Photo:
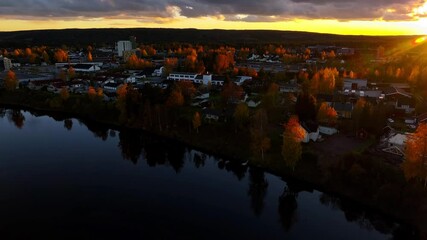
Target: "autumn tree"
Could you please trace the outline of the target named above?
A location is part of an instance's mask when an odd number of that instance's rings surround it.
[[[68,89],[66,87],[62,87],[60,91],[60,94],[61,98],[64,102],[68,100],[70,96]]]
[[[406,142],[405,155],[405,159],[402,166],[405,176],[408,180],[412,179],[416,179],[424,183],[425,188],[427,185],[427,124],[424,123],[419,125],[414,134],[408,136],[408,140]]]
[[[90,52],[88,52],[87,56],[87,60],[90,62],[94,61],[93,60],[92,53]]]
[[[323,102],[320,106],[320,107],[317,114],[317,119],[319,123],[326,124],[331,126],[336,124],[337,118],[337,113],[334,108],[329,106],[326,102]]]
[[[247,105],[245,104],[247,103],[239,103],[236,107],[233,116],[236,127],[236,129],[237,131],[237,128],[242,129],[243,129],[246,124],[248,123],[249,119],[249,110]]]
[[[4,86],[6,90],[11,91],[12,91],[16,89],[18,85],[18,80],[15,73],[11,70],[10,69],[4,79]]]
[[[285,132],[284,130],[283,136],[282,155],[285,161],[285,164],[293,170],[294,170],[297,163],[300,159],[302,154],[302,149],[301,142],[305,137],[305,132],[299,123],[298,116],[292,116],[287,123],[285,127]]]
[[[68,60],[68,53],[62,49],[57,49],[54,54],[54,58],[56,61],[57,62],[67,62]]]
[[[200,131],[198,130],[201,125],[201,118],[199,112],[195,112],[195,113],[192,120],[194,130],[195,128],[197,133]]]
[[[268,121],[266,112],[262,109],[258,109],[252,117],[250,132],[251,138],[251,148],[256,157],[259,154],[261,154],[261,159],[264,160],[264,154],[271,146],[271,141],[267,133],[267,125]]]
[[[89,86],[87,94],[88,94],[89,99],[93,100],[95,99],[97,94],[96,95],[96,91],[94,87],[93,86]]]
[[[171,92],[166,102],[166,106],[171,108],[176,107],[182,106],[184,103],[184,97],[180,88],[176,87],[171,91]]]
[[[242,88],[242,87],[239,86],[232,82],[229,82],[224,85],[222,90],[221,95],[222,100],[225,105],[231,102],[235,102],[239,100],[242,96],[244,92]]]

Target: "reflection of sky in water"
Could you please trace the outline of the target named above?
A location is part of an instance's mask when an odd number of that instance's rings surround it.
[[[249,171],[241,181],[231,172],[219,169],[217,160],[207,156],[203,166],[196,168],[192,160],[194,151],[184,153],[185,163],[178,173],[167,164],[150,167],[142,155],[136,165],[130,161],[124,161],[119,146],[119,134],[104,141],[97,137],[83,124],[74,119],[71,131],[64,128],[64,121],[56,121],[46,116],[36,117],[24,112],[25,120],[23,129],[18,129],[5,117],[0,120],[0,229],[5,235],[18,233],[21,237],[39,235],[63,238],[64,234],[68,237],[94,236],[100,237],[132,238],[136,236],[197,238],[226,239],[224,238],[251,239],[384,239],[390,238],[373,230],[361,229],[358,224],[346,222],[343,211],[331,209],[319,202],[320,192],[300,192],[298,196],[298,206],[295,213],[296,221],[286,233],[280,223],[278,200],[286,185],[281,179],[269,174],[265,174],[268,185],[261,214],[257,218],[251,209],[251,200],[249,194]]]

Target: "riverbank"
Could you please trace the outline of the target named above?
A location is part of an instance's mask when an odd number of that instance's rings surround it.
[[[241,130],[237,132],[234,127],[218,124],[205,124],[200,127],[198,133],[189,125],[178,121],[171,125],[165,124],[146,126],[127,121],[122,123],[118,117],[120,113],[114,104],[95,101],[88,99],[84,96],[73,96],[59,105],[55,105],[58,96],[44,92],[22,90],[14,93],[6,92],[0,92],[0,105],[8,107],[22,108],[52,114],[62,114],[69,118],[74,117],[107,125],[115,129],[136,129],[184,143],[206,152],[244,162],[250,158],[249,164],[260,167],[273,174],[307,183],[322,191],[339,195],[399,220],[415,226],[419,229],[423,237],[426,237],[427,229],[427,196],[422,186],[406,182],[399,168],[385,163],[381,158],[373,157],[363,151],[352,151],[332,153],[331,150],[324,152],[312,147],[312,144],[304,146],[303,158],[298,164],[294,172],[286,167],[282,158],[280,136],[272,135],[272,144],[264,159],[252,158],[248,131]],[[334,161],[330,160],[333,155]]]

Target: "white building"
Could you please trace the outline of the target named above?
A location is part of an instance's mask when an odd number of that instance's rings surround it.
[[[128,51],[132,50],[132,42],[130,41],[118,41],[116,46],[117,52],[118,50],[118,55],[119,57],[123,57],[123,53],[126,51]]]
[[[12,61],[9,59],[5,57],[0,57],[0,71],[9,71],[12,67]]]

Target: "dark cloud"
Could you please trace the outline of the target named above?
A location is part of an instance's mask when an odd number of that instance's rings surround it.
[[[406,20],[417,16],[409,16],[413,7],[422,5],[426,0],[19,0],[0,0],[0,16],[10,16],[16,18],[74,18],[78,17],[89,18],[105,17],[136,18],[158,17],[163,18],[171,18],[179,15],[185,17],[222,16],[229,20],[248,21],[275,21],[296,18],[305,18],[349,20],[353,19],[362,20],[382,19],[387,20]]]

